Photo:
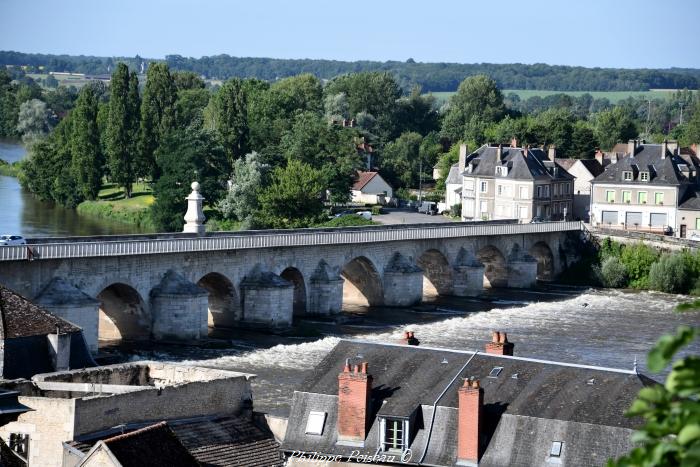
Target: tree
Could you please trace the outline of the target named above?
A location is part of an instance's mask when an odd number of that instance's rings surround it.
[[[443,122],[442,135],[453,141],[463,139],[481,144],[484,140],[483,129],[490,123],[500,120],[505,114],[505,107],[503,97],[494,80],[484,75],[478,75],[467,78],[460,84],[456,94],[450,100],[449,106]]]
[[[258,154],[253,152],[234,162],[232,172],[231,183],[225,197],[216,205],[224,217],[242,222],[242,228],[252,228],[254,215],[258,207],[258,194],[263,184],[263,179],[268,167],[260,162]]]
[[[151,63],[148,68],[146,83],[141,104],[140,134],[138,149],[139,159],[136,165],[136,172],[141,175],[149,174],[156,180],[158,176],[158,166],[154,155],[162,139],[175,125],[176,86],[166,63]]]
[[[574,125],[571,135],[571,141],[569,153],[570,157],[586,159],[593,157],[596,149],[599,145],[593,130],[587,122],[583,120],[578,120]]]
[[[111,179],[124,188],[126,198],[130,197],[137,172],[138,150],[137,143],[139,132],[139,120],[138,79],[134,73],[130,74],[127,65],[119,63],[111,78],[109,109],[106,131],[106,148],[108,156]]]
[[[72,113],[71,152],[72,156],[71,161],[72,174],[77,187],[83,198],[92,200],[96,198],[100,190],[103,172],[102,168],[103,162],[97,118],[99,102],[99,97],[96,91],[91,85],[83,87],[76,102],[76,106]]]
[[[620,107],[615,107],[612,109],[601,112],[593,116],[594,128],[594,132],[596,137],[600,143],[601,147],[607,150],[612,149],[615,144],[619,142],[624,142],[637,136],[638,132],[632,115],[626,110]]]
[[[386,145],[381,156],[381,171],[394,187],[417,187],[419,182],[418,178],[420,162],[420,150],[422,139],[420,134],[413,132],[406,132],[394,141]]]
[[[173,82],[175,86],[177,91],[202,89],[206,88],[204,80],[200,76],[193,72],[189,71],[178,71],[173,73],[172,74]]]
[[[459,161],[459,144],[455,143],[449,151],[439,156],[438,165],[439,177],[436,181],[436,190],[440,192],[444,192],[446,188],[446,180],[449,174],[449,172],[452,166]]]
[[[412,89],[410,96],[400,98],[397,102],[397,125],[404,131],[416,132],[422,135],[426,135],[439,129],[439,117],[438,113],[435,109],[435,99],[432,94],[426,95],[421,95],[421,88],[417,86]]]
[[[187,207],[185,197],[189,194],[191,182],[198,181],[202,188],[202,193],[209,204],[214,205],[223,196],[230,168],[223,150],[213,133],[199,128],[189,127],[171,131],[163,139],[156,153],[156,157],[161,175],[154,185],[154,195],[156,200],[151,207],[151,218],[158,229],[162,231],[182,231],[183,219]]]
[[[12,79],[4,68],[0,73],[0,138],[10,138],[17,135],[17,123],[19,108],[19,104],[17,101],[16,88],[12,83]]]
[[[51,112],[48,108],[45,102],[37,99],[32,99],[21,104],[19,110],[17,128],[17,132],[22,135],[24,141],[29,141],[43,137],[51,130],[52,126],[53,116]]]
[[[285,168],[278,167],[274,170],[270,184],[264,188],[259,197],[260,208],[257,214],[257,221],[263,226],[271,228],[292,228],[307,227],[321,220],[323,211],[322,194],[325,189],[323,174],[309,165],[297,160],[290,160]]]
[[[177,96],[177,100],[175,104],[177,119],[177,125],[180,129],[190,125],[200,126],[204,126],[204,111],[208,104],[210,99],[210,92],[205,89],[194,88],[196,89],[186,89],[178,91]]]
[[[249,150],[249,134],[246,96],[243,87],[243,81],[237,77],[225,82],[214,97],[213,101],[216,115],[216,127],[219,140],[223,146],[230,163],[246,154]]]
[[[629,454],[617,460],[608,462],[608,467],[632,467],[641,466],[656,467],[675,466],[688,467],[700,465],[700,357],[691,354],[675,361],[663,385],[650,385],[640,390],[636,399],[625,415],[632,417],[642,417],[646,423],[632,436],[637,446]],[[648,354],[647,365],[650,371],[659,372],[666,368],[681,349],[696,340],[700,333],[696,327],[680,326],[674,335],[663,335]],[[700,302],[696,301],[690,304],[679,305],[678,310],[683,311],[700,307]]]

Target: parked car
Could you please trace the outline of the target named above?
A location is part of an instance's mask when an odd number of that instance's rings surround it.
[[[700,241],[700,235],[697,233],[692,233],[688,238],[689,240],[696,241]]]
[[[26,240],[22,236],[16,235],[0,235],[0,246],[15,245],[22,245],[26,244]]]
[[[429,215],[434,215],[438,213],[438,208],[437,203],[433,202],[425,201],[419,206],[418,211],[419,213],[423,213]]]
[[[533,217],[530,223],[540,223],[544,222],[544,219],[540,217]]]
[[[372,220],[372,212],[370,211],[360,211],[356,213],[357,215],[362,217],[367,220]]]

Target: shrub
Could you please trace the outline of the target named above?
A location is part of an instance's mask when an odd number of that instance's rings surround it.
[[[450,209],[449,213],[451,217],[461,217],[462,206],[460,202],[451,206]]]
[[[656,290],[669,293],[683,293],[687,291],[688,287],[688,266],[682,254],[664,254],[658,261],[651,266],[649,274],[649,286],[652,290]]]
[[[346,215],[334,218],[322,223],[316,225],[313,227],[347,227],[360,226],[375,225],[376,222],[366,219],[361,216],[357,215]]]
[[[631,286],[640,289],[646,289],[649,285],[649,273],[652,266],[659,258],[659,251],[641,243],[637,243],[632,245],[627,245],[622,248],[620,259],[624,265],[627,272],[628,278]]]
[[[382,214],[381,209],[382,209],[381,206],[375,205],[376,206],[372,206],[371,211],[372,215],[378,215]]]
[[[600,244],[599,258],[601,263],[608,257],[620,257],[622,252],[623,246],[622,244],[614,241],[607,237]]]
[[[599,278],[601,283],[604,287],[617,288],[625,286],[627,282],[627,272],[624,264],[616,257],[612,256],[605,259],[598,271]]]

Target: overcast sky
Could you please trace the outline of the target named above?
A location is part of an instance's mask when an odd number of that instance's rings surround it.
[[[422,62],[499,63],[532,63],[633,68],[700,67],[700,0],[495,0],[423,0],[245,0],[0,0],[0,50],[77,55],[163,57],[170,54],[196,57],[226,53],[235,56],[287,58],[323,58],[341,60],[405,60],[409,58]]]

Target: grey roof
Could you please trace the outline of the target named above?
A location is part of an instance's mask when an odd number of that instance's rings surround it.
[[[507,146],[501,146],[501,154],[499,159],[498,151],[499,147],[495,146],[484,145],[467,157],[467,165],[473,164],[472,172],[467,176],[496,177],[496,166],[508,166],[508,174],[504,176],[498,176],[498,178],[521,180],[570,180],[574,179],[563,167],[548,159],[547,155],[541,148],[519,148]]]
[[[688,189],[682,199],[681,203],[679,205],[679,209],[690,210],[700,210],[700,191],[693,189]]]
[[[366,361],[373,379],[372,400],[377,415],[401,418],[416,417],[420,420],[412,447],[414,461],[420,458],[426,449],[427,431],[434,403],[437,408],[434,429],[428,442],[425,463],[436,465],[452,465],[455,461],[457,390],[465,377],[477,377],[484,389],[485,432],[487,439],[494,433],[503,416],[508,415],[591,425],[589,437],[604,445],[607,427],[630,430],[638,425],[640,420],[625,418],[624,413],[636,396],[639,389],[655,382],[634,372],[513,357],[508,357],[463,351],[342,340],[315,369],[294,395],[283,449],[313,451],[346,455],[346,447],[336,445],[338,376],[347,358],[354,364]],[[306,421],[311,410],[327,412],[326,428],[321,436],[305,434]],[[374,452],[378,447],[377,420],[373,419],[370,431],[365,442],[365,451]],[[497,378],[488,377],[495,366],[503,368]],[[586,452],[597,449],[593,443]],[[493,448],[505,449],[505,444]]]
[[[687,176],[680,172],[679,164],[689,165],[687,161],[667,150],[666,157],[662,158],[662,144],[640,144],[633,155],[627,153],[616,162],[606,166],[603,172],[590,182],[595,183],[609,183],[633,185],[641,184],[650,185],[679,185],[690,182]],[[639,174],[644,171],[649,172],[649,181],[645,182],[641,181]],[[623,172],[631,171],[633,175],[632,180],[626,182],[623,178]]]
[[[462,177],[459,171],[459,164],[457,163],[452,165],[449,172],[445,182],[447,184],[462,184]]]
[[[599,161],[595,159],[585,159],[563,158],[556,158],[555,162],[568,171],[571,169],[576,162],[580,162],[588,171],[593,177],[597,176],[603,172],[603,167]]]

